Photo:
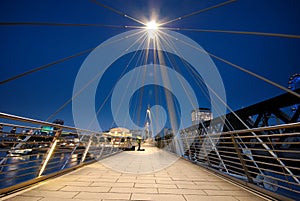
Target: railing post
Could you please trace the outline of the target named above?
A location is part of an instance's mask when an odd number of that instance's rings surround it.
[[[225,169],[227,173],[229,172],[219,152],[215,144],[211,138],[210,134],[208,133],[207,132],[206,137],[208,137],[209,140],[213,150],[215,151],[220,161],[220,162]],[[204,149],[206,149],[205,145],[204,144]],[[205,144],[205,141],[204,142]]]
[[[89,139],[88,144],[85,150],[82,158],[80,163],[83,163],[85,159],[91,144],[93,135],[91,135]]]
[[[188,154],[189,159],[191,159],[191,155],[190,146],[187,140],[187,137],[184,137],[185,143],[187,148]]]
[[[112,145],[109,155],[111,155],[113,153],[114,145]]]
[[[98,156],[99,159],[102,157],[105,146],[106,145],[103,145],[101,150],[99,154],[99,158]]]
[[[240,161],[243,168],[246,176],[247,176],[248,181],[251,183],[253,183],[253,180],[248,170],[248,167],[247,167],[243,157],[240,150],[238,145],[237,144],[237,143],[233,134],[229,134],[231,135],[232,142],[235,148],[235,149]]]
[[[58,140],[58,139],[60,136],[62,132],[62,130],[60,127],[56,132],[51,143],[49,148],[46,153],[43,159],[39,169],[38,176],[39,178],[42,175],[50,159],[57,144]]]
[[[199,139],[199,145],[200,143],[199,152],[199,156],[200,158],[200,153],[203,148],[204,156],[207,156],[205,157],[207,158],[203,157],[204,161],[207,161],[208,164],[211,165],[209,157],[209,153],[207,151],[205,146],[207,145],[204,144],[204,140],[202,139],[203,137],[199,135],[197,138]]]
[[[77,149],[79,145],[79,144],[82,140],[84,136],[82,136],[79,141],[79,142],[73,149],[71,153],[67,159],[66,160],[64,164],[61,168],[62,171],[67,165],[69,161],[70,160]]]

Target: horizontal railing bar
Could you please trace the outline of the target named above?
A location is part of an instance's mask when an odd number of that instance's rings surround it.
[[[242,164],[237,162],[230,161],[226,159],[223,158],[223,161],[227,163],[224,163],[227,165],[225,166],[232,164],[233,164],[237,165],[242,166]],[[233,167],[236,168],[238,167]],[[236,159],[236,158],[235,157],[235,159]]]
[[[36,159],[36,160],[28,161],[24,161],[13,163],[14,164],[8,163],[3,164],[0,166],[4,166],[5,168],[5,166],[16,165],[22,165],[27,164],[33,162],[38,162],[42,160]]]
[[[300,154],[300,151],[291,149],[289,152],[289,150],[279,149],[273,149],[271,150],[277,153],[293,153],[298,154],[296,153]],[[264,149],[252,148],[240,148],[241,150],[244,149],[248,151],[255,151],[262,152],[266,152],[268,151]]]
[[[100,150],[103,150],[103,154],[98,158],[99,160],[122,151],[117,147],[111,145],[111,142],[100,142],[98,137],[101,137],[102,133],[52,123],[0,113],[0,118],[5,118],[6,120],[19,121],[20,126],[13,123],[0,123],[1,127],[0,134],[0,143],[4,147],[0,149],[1,153],[8,153],[6,156],[0,157],[1,162],[0,167],[1,170],[0,175],[8,178],[3,178],[3,182],[7,181],[9,177],[9,181],[4,184],[9,186],[8,187],[0,189],[1,193],[17,189],[24,185],[40,180],[40,178],[45,178],[49,175],[65,172],[65,169],[74,169],[95,160]],[[43,134],[39,134],[42,129],[42,126],[50,126],[54,128],[53,131],[48,131]],[[80,144],[74,143],[73,139],[69,138],[65,138],[63,134],[68,135],[76,134],[75,138],[80,140]],[[82,162],[85,153],[90,153],[89,154]],[[87,143],[92,144],[87,151]],[[69,146],[70,142],[74,144],[74,148]],[[22,182],[20,181],[29,179],[28,181]],[[14,127],[16,128],[15,134],[11,131],[15,131]],[[13,186],[8,185],[13,182]],[[13,165],[17,168],[12,169]],[[22,177],[29,177],[23,179]],[[37,175],[43,175],[38,177]],[[33,126],[35,123],[36,127]],[[9,129],[14,129],[10,131]]]
[[[261,183],[272,185],[279,188],[288,190],[290,192],[295,192],[299,193],[299,189],[294,189],[300,186],[299,179],[300,179],[299,172],[300,168],[297,164],[300,156],[299,138],[300,122],[295,123],[285,124],[273,126],[236,130],[232,131],[220,132],[196,135],[190,132],[181,132],[180,140],[183,142],[184,153],[183,157],[196,163],[200,164],[230,177],[236,177],[236,179],[245,181],[247,186],[262,188]],[[169,143],[163,143],[170,152],[174,151],[174,147],[166,145]],[[215,145],[208,144],[208,136]],[[262,175],[261,177],[267,179],[264,181],[256,175]],[[254,182],[260,181],[261,184],[257,185]],[[281,196],[274,193],[275,198]],[[263,192],[268,190],[260,189]],[[271,183],[273,182],[278,182],[278,184]],[[237,152],[241,153],[239,156]],[[266,174],[271,174],[270,176]]]
[[[262,167],[258,169],[260,170],[270,172],[280,175],[283,175],[281,176],[285,175],[284,173],[276,171],[277,170],[267,169]],[[255,172],[249,170],[249,172],[255,174]],[[286,174],[287,177],[289,175],[287,174]],[[282,180],[285,181],[287,180]]]
[[[224,150],[218,150],[219,153],[222,153],[233,154],[237,156],[237,153]],[[234,150],[233,148],[232,150]]]
[[[274,134],[262,135],[260,134],[256,136],[259,136],[261,138],[270,138],[283,137],[287,137],[296,136],[300,134],[300,133],[282,133],[280,134]],[[208,136],[213,140],[217,141],[224,140],[228,139],[228,141],[224,141],[221,143],[226,143],[231,142],[231,136],[226,137],[226,136],[223,135],[223,133],[219,134],[208,134],[205,136],[209,137]],[[252,135],[237,135],[239,136],[235,136],[235,138],[244,139],[248,139],[248,138],[252,139],[256,139],[256,137]],[[180,138],[181,140],[185,140],[187,138]],[[246,141],[244,142],[248,142],[250,141]],[[214,138],[215,136],[216,135],[216,138]]]
[[[265,177],[268,178],[275,179],[273,180],[279,181],[284,183],[293,185],[298,186],[300,186],[300,184],[293,182],[287,181],[289,180],[284,180],[279,178],[273,177],[269,175],[261,175],[260,173],[260,175]],[[271,172],[276,174],[276,171],[269,171],[268,169],[268,172]],[[248,172],[254,174],[255,174],[255,172],[251,171]],[[282,176],[287,176],[289,175],[285,175],[279,174]],[[255,179],[253,176],[252,178],[255,180]]]
[[[0,181],[1,182],[8,180],[11,180],[17,178],[23,177],[28,175],[35,174],[35,172],[28,172],[30,173],[26,173],[19,175],[18,175],[14,177],[10,177],[2,179]]]
[[[283,168],[282,167],[282,165],[273,163],[271,164],[272,163],[268,163],[261,161],[255,161],[257,164],[270,165],[277,167]],[[291,168],[289,169],[300,170],[300,168],[298,167],[294,167],[286,165],[286,167]],[[248,162],[253,162],[253,160],[247,159],[244,160]],[[258,168],[254,166],[250,166],[252,167],[257,169]]]
[[[268,184],[272,186],[274,186],[287,190],[292,191],[298,193],[300,193],[300,191],[295,190],[284,186],[283,185],[279,185],[274,183],[272,183],[268,181],[262,181],[262,183],[264,183]]]
[[[36,156],[45,155],[42,153],[33,153],[29,154],[23,155],[23,157],[27,157],[28,158]],[[6,159],[14,158],[18,158],[22,155],[9,155],[9,154],[6,156],[0,157],[3,158],[8,158]],[[19,149],[14,149],[17,150]]]
[[[271,159],[275,159],[273,157],[269,155],[267,156],[263,155],[249,154],[244,154],[242,155],[249,156],[253,156],[258,158]],[[300,159],[288,158],[282,158],[278,157],[278,159],[286,161],[293,161],[298,162],[299,160]]]
[[[275,180],[276,181],[278,181],[292,185],[299,186],[300,186],[299,184],[290,182],[276,177],[274,177],[270,175],[263,175],[264,177]],[[273,185],[277,185],[279,184],[273,183],[271,184]]]
[[[37,120],[32,119],[18,116],[5,113],[0,112],[0,118],[6,118],[8,119],[20,121],[28,123],[40,124],[50,126],[61,128],[63,129],[74,130],[81,132],[93,133],[97,134],[101,134],[103,133],[88,130],[84,129],[77,128],[69,126],[57,124],[51,123],[45,121]]]
[[[45,172],[50,171],[51,173],[51,170],[55,169],[59,169],[60,170],[59,166],[60,168],[63,164],[54,166],[50,167],[47,167],[45,170]]]
[[[220,134],[238,134],[250,132],[267,131],[278,129],[282,129],[298,127],[300,126],[300,122],[296,122],[296,123],[283,124],[279,125],[265,127],[261,127],[248,129],[244,129],[240,130],[230,131],[219,133]]]
[[[239,172],[233,169],[229,169],[231,170],[227,170],[232,174],[233,172],[234,174],[242,176],[247,176],[242,172],[244,171]],[[226,173],[225,171],[224,173]],[[228,165],[228,167],[229,167],[229,166]],[[238,168],[238,170],[239,170],[239,169]]]
[[[286,136],[284,133],[279,135],[278,136],[274,134],[274,136],[270,135],[272,136],[267,135],[269,136],[258,135],[258,137],[262,138],[279,137],[285,137],[290,136],[288,137],[295,136],[296,136],[300,134],[300,133],[294,133],[291,135],[286,134]],[[219,140],[219,141],[221,140],[228,139],[228,141],[222,141],[222,143],[227,144],[233,143],[229,140],[231,140],[231,137],[227,137],[225,138],[219,137],[221,138],[216,138],[212,140]],[[253,136],[248,135],[250,136],[237,136],[234,138],[245,139],[249,139],[247,138],[256,139],[256,137],[252,135]],[[271,142],[269,141],[265,141],[265,143],[290,143],[286,141],[275,141],[277,142],[273,141]],[[260,142],[253,142],[247,141],[243,141],[243,143],[247,143],[250,144],[248,143],[252,144],[250,143],[256,144]],[[183,139],[179,139],[181,140],[185,140],[184,137]]]
[[[2,126],[9,127],[15,127],[27,129],[37,130],[41,130],[41,128],[33,127],[29,126],[19,125],[7,123],[2,122],[0,123]],[[4,131],[3,133],[5,133]]]
[[[32,166],[30,167],[20,168],[7,171],[3,172],[0,172],[0,174],[7,174],[11,173],[18,172],[25,170],[37,168],[39,166]]]
[[[264,131],[264,129],[262,128],[268,128],[270,127],[260,127],[258,128],[254,128],[250,129],[230,131],[217,133],[209,133],[205,135],[201,136],[197,136],[205,139],[208,134],[211,138],[212,139],[217,139],[215,140],[222,139],[231,139],[231,137],[229,136],[227,137],[223,135],[240,134],[250,134],[248,135],[239,135],[234,137],[245,138],[256,138],[252,135],[250,135],[251,132]],[[283,133],[265,134],[260,134],[257,136],[262,137],[275,137],[288,136],[299,135],[300,133],[298,132],[294,132],[292,133]],[[195,137],[186,137],[183,139],[195,139]],[[294,123],[295,125],[300,126],[300,123],[298,122],[296,123]],[[276,129],[274,125],[272,128],[268,130]],[[291,126],[287,127],[290,128],[294,128]],[[289,124],[282,124],[285,125],[291,125]],[[216,138],[213,137],[216,136]],[[280,126],[282,125],[277,125]]]
[[[14,171],[19,171],[23,169],[21,168],[22,169],[17,168],[19,169],[15,169],[7,171],[0,171],[0,174],[3,174]],[[10,164],[5,166],[3,164],[3,167],[10,167],[12,165],[16,165],[14,164]],[[38,164],[34,166],[29,167],[31,168],[34,167],[38,167]],[[22,164],[17,164],[20,165],[26,165],[26,163]],[[37,162],[39,162],[38,160]]]

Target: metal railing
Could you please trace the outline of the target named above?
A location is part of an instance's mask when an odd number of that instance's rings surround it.
[[[160,142],[160,146],[171,152],[178,154],[178,141],[180,141],[183,151],[182,157],[220,173],[248,186],[278,199],[292,199],[299,200],[300,191],[300,122],[275,126],[257,128],[224,132],[218,133],[198,134],[198,136],[193,136],[182,133],[181,138],[175,139],[164,140]]]
[[[50,177],[76,168],[122,151],[122,150],[101,138],[101,133],[47,122],[30,119],[2,113],[0,113],[0,196],[23,187]]]

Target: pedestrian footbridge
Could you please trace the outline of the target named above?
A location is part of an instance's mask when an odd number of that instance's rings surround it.
[[[144,152],[123,152],[94,163],[85,166],[67,174],[44,181],[34,185],[29,188],[3,198],[7,200],[39,200],[43,201],[50,200],[114,200],[136,200],[187,201],[210,200],[265,200],[265,198],[251,190],[242,187],[216,174],[165,151],[152,147],[146,146]],[[166,160],[171,163],[166,166]]]
[[[240,130],[215,132],[209,130],[204,134],[198,133],[202,129],[197,127],[198,132],[193,134],[193,130],[184,130],[179,137],[162,138],[145,141],[142,145],[143,152],[135,149],[126,149],[121,143],[117,144],[102,139],[101,133],[66,126],[55,123],[46,122],[0,113],[1,122],[0,173],[0,190],[1,200],[37,200],[41,201],[52,200],[173,200],[187,201],[210,200],[238,200],[242,201],[255,200],[297,200],[300,192],[299,184],[299,131],[300,123],[281,124],[281,125]]]

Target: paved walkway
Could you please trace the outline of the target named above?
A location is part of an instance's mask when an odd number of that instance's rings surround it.
[[[86,200],[90,201],[123,200],[121,201],[130,200],[185,201],[200,201],[204,200],[215,201],[258,201],[263,199],[235,185],[223,180],[215,175],[200,167],[182,159],[178,159],[173,155],[157,149],[153,147],[143,147],[147,150],[143,152],[124,152],[84,167],[65,175],[39,183],[35,186],[5,198],[6,200],[13,201],[19,200],[22,201],[81,201]]]

